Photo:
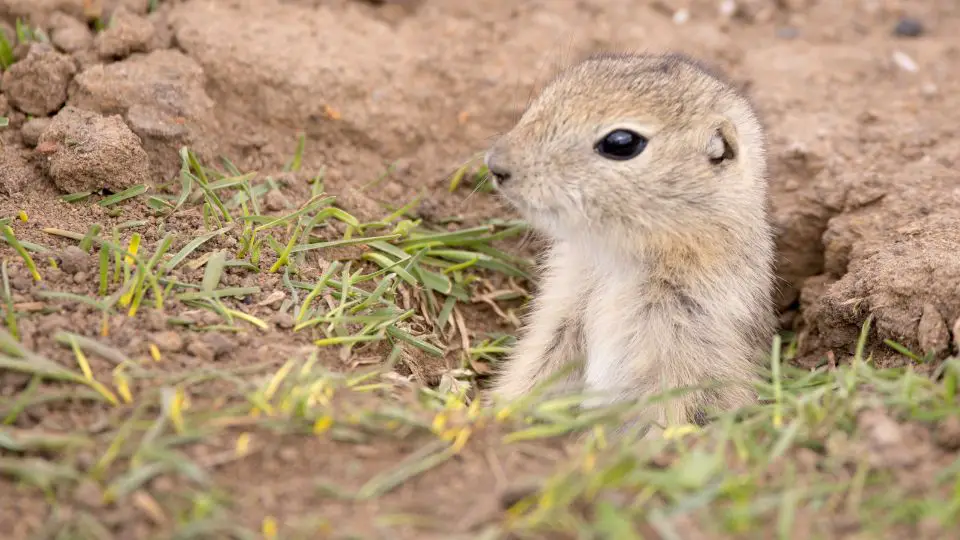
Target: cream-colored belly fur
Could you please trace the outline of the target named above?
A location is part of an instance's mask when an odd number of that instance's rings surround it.
[[[614,255],[598,254],[595,246],[577,245],[561,242],[553,246],[546,263],[543,281],[525,330],[494,391],[508,398],[519,398],[570,361],[584,361],[583,368],[567,378],[564,389],[587,391],[591,396],[583,405],[598,406],[679,389],[684,393],[650,406],[643,417],[662,425],[690,422],[710,407],[727,408],[743,405],[753,399],[749,388],[743,384],[754,374],[756,355],[737,328],[751,317],[744,293],[735,286],[750,286],[745,276],[717,276],[702,283],[684,283],[679,290],[664,286],[662,281],[652,277],[643,264],[631,264]],[[709,389],[683,391],[683,387],[692,387],[713,384]],[[712,283],[733,283],[732,287],[714,287]]]

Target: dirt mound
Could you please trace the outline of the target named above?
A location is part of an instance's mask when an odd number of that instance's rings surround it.
[[[37,152],[46,156],[47,174],[62,191],[69,193],[76,192],[108,190],[118,192],[137,184],[146,183],[149,173],[148,156],[141,146],[140,140],[127,126],[119,115],[105,117],[90,111],[68,106],[60,111],[38,139]]]
[[[183,146],[190,146],[205,160],[215,156],[215,142],[205,134],[214,132],[217,124],[213,112],[214,103],[204,90],[205,79],[203,70],[190,58],[176,51],[164,50],[145,54],[139,54],[117,63],[93,65],[77,75],[70,88],[69,105],[101,113],[123,115],[131,129],[141,138],[149,155],[154,179],[159,182],[168,180],[175,175],[179,167],[178,151]]]

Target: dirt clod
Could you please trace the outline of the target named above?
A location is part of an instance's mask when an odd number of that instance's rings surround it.
[[[162,331],[151,335],[150,340],[161,352],[179,352],[183,347],[183,339],[176,331]]]
[[[49,24],[51,42],[59,49],[67,53],[72,53],[90,48],[93,44],[94,38],[92,33],[88,26],[76,18],[67,15],[63,13],[57,12],[51,18]]]
[[[55,112],[67,101],[67,91],[69,83],[76,72],[76,67],[72,59],[67,55],[57,52],[48,44],[35,43],[31,45],[25,58],[13,64],[6,72],[3,78],[2,89],[12,105],[27,114],[38,116],[46,116]]]
[[[271,317],[271,321],[280,328],[286,329],[293,328],[295,322],[293,317],[288,313],[276,313]]]
[[[212,362],[215,358],[215,354],[212,348],[203,341],[198,339],[190,342],[187,346],[187,351],[188,353],[204,362]]]
[[[238,344],[236,339],[231,339],[219,332],[208,332],[203,338],[204,344],[212,351],[214,358],[231,352],[235,350]]]
[[[153,24],[144,17],[134,14],[124,7],[120,7],[113,14],[108,28],[97,35],[95,45],[100,56],[105,59],[119,59],[124,58],[135,52],[147,52],[151,43],[155,37],[155,29]]]
[[[272,190],[266,194],[264,198],[264,204],[267,210],[274,211],[280,211],[289,207],[290,204],[286,197],[278,190]]]
[[[170,49],[132,56],[122,61],[104,65],[94,65],[77,75],[71,88],[69,104],[105,114],[122,114],[126,119],[131,129],[140,137],[149,156],[153,178],[158,181],[165,180],[179,172],[179,149],[187,145],[202,158],[212,157],[217,146],[212,137],[203,137],[206,132],[216,129],[217,121],[213,114],[214,103],[206,93],[204,72],[196,62],[181,53]]]
[[[117,192],[136,184],[147,183],[149,176],[149,162],[137,136],[130,130],[118,115],[104,117],[96,113],[68,106],[55,116],[52,123],[40,138],[38,148],[42,146],[46,148],[48,173],[58,188],[65,192],[94,191],[105,189]]]
[[[49,126],[52,121],[48,118],[33,118],[26,121],[21,128],[21,136],[25,145],[32,147],[37,146],[41,135]]]
[[[72,275],[82,272],[88,269],[92,262],[92,257],[90,254],[76,246],[68,246],[61,252],[59,257],[60,261],[59,265],[61,270],[66,273]]]

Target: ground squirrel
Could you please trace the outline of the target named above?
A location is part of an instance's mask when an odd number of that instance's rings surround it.
[[[706,423],[712,411],[733,409],[756,399],[751,386],[776,327],[772,299],[774,242],[767,211],[765,137],[751,104],[730,85],[692,59],[682,55],[605,54],[593,56],[561,72],[530,104],[515,126],[490,147],[484,159],[498,193],[551,241],[540,285],[523,333],[493,388],[493,394],[514,400],[573,360],[583,363],[564,382],[598,395],[587,403],[604,404],[692,386],[702,387],[646,409],[656,429],[675,423]]]

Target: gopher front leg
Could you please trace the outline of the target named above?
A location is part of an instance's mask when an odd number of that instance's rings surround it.
[[[513,400],[529,393],[536,386],[557,373],[569,363],[583,360],[585,352],[583,340],[583,306],[588,288],[588,276],[570,246],[561,243],[552,247],[548,255],[542,287],[533,302],[533,308],[527,319],[527,326],[507,361],[504,369],[496,378],[492,394],[504,399]],[[582,369],[577,367],[569,375],[551,387],[551,391],[569,389],[582,380]]]

